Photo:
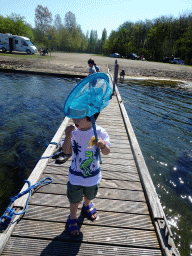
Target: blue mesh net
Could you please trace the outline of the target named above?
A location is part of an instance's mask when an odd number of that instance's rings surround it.
[[[84,79],[79,83],[77,85],[71,92],[65,102],[64,109],[64,115],[70,118],[82,118],[86,116],[90,117],[96,113],[99,112],[107,106],[111,97],[112,91],[112,89],[109,83],[109,78],[107,74],[103,73],[99,72],[101,73],[95,73],[91,75],[90,75]]]

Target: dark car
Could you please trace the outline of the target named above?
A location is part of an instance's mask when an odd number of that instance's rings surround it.
[[[185,62],[179,58],[173,58],[173,60],[172,60],[168,63],[177,64],[185,65]]]
[[[134,53],[130,53],[127,55],[127,59],[138,60],[139,60],[140,57],[136,54]]]
[[[163,62],[166,63],[170,63],[170,61],[171,61],[175,58],[171,57],[165,57],[164,59],[163,57]]]
[[[110,53],[110,57],[119,58],[121,57],[120,54],[116,53],[112,53],[111,55]]]

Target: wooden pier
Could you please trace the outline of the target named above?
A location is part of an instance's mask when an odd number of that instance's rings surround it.
[[[17,223],[16,221],[0,234],[0,246],[2,255],[35,255],[33,256],[42,255],[84,255],[88,256],[93,255],[132,255],[136,256],[141,255],[180,255],[175,247],[172,234],[170,230],[143,157],[120,96],[117,89],[108,107],[102,111],[98,119],[97,123],[107,130],[112,145],[110,154],[106,156],[102,155],[102,179],[97,197],[93,202],[98,211],[99,219],[93,222],[84,219],[81,213],[81,204],[79,207],[78,213],[79,217],[80,233],[79,237],[74,238],[68,235],[66,228],[66,223],[69,212],[69,203],[66,194],[66,184],[68,180],[68,171],[71,159],[62,164],[56,164],[54,159],[44,159],[40,160],[29,178],[33,185],[40,179],[47,177],[53,178],[53,183],[41,187],[34,192],[29,201],[29,206],[27,211],[23,217]],[[66,117],[52,141],[59,142],[64,135],[63,133],[70,120]],[[56,149],[55,145],[50,144],[42,156],[52,155]],[[26,200],[27,194],[15,202],[15,206],[20,207],[24,207]],[[23,189],[27,188],[26,184]]]

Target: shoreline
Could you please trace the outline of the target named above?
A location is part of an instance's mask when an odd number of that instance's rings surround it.
[[[126,70],[125,71],[125,79],[138,79],[175,80],[179,82],[183,82],[192,81],[192,68],[187,66],[173,64],[152,62],[146,61],[129,60],[125,59],[105,57],[93,54],[69,53],[61,53],[55,52],[51,53],[51,57],[47,56],[39,56],[37,53],[36,56],[28,56],[25,54],[16,54],[16,56],[13,54],[5,56],[0,54],[0,72],[25,73],[48,75],[67,77],[80,77],[85,78],[88,74],[89,68],[87,62],[88,58],[93,58],[101,70],[101,72],[107,73],[108,68],[113,75],[114,71],[115,60],[117,60],[119,65],[119,75],[122,69]]]

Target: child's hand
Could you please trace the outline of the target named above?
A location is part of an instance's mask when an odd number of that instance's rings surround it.
[[[71,125],[69,127],[68,125],[66,129],[65,130],[65,135],[67,136],[71,136],[71,132],[75,129],[75,126]]]
[[[104,149],[106,145],[106,143],[100,138],[99,137],[97,143],[96,140],[93,141],[94,145],[100,148],[100,149]]]

